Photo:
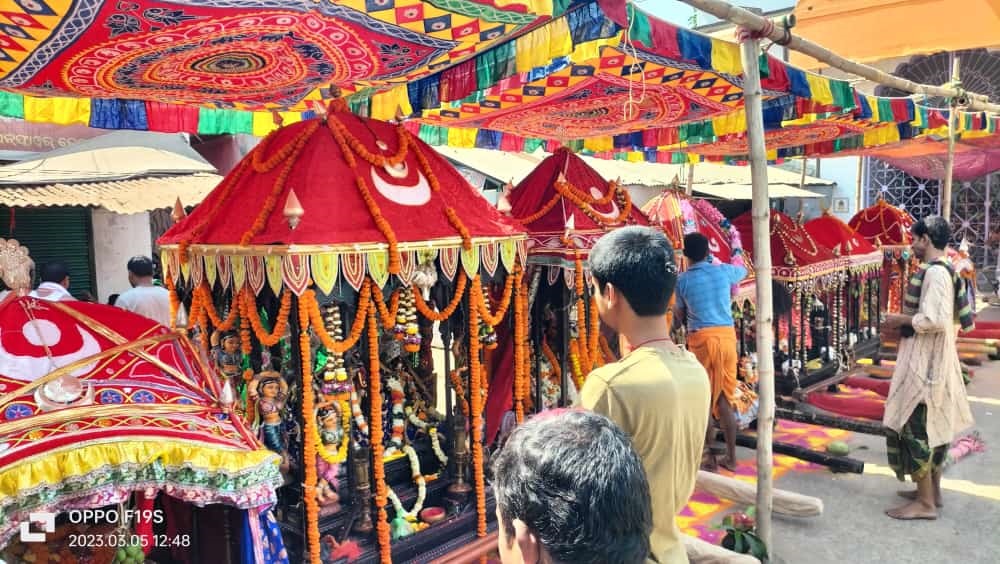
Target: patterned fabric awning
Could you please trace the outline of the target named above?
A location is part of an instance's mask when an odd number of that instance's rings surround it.
[[[275,488],[282,484],[276,455],[262,446],[231,408],[223,404],[219,382],[186,337],[141,316],[110,306],[80,302],[46,302],[31,297],[8,297],[0,302],[0,525],[0,544],[4,543],[33,512],[99,507],[125,500],[135,491],[160,491],[199,504],[222,503],[246,509],[275,502]]]

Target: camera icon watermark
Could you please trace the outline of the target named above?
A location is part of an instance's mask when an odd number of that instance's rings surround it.
[[[55,531],[55,526],[56,514],[49,512],[33,512],[29,514],[29,519],[20,524],[20,541],[26,543],[34,543],[45,542],[47,534]],[[31,523],[36,523],[41,525],[41,531],[32,531]]]

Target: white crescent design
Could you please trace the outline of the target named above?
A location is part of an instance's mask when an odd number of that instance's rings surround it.
[[[82,345],[78,351],[65,355],[49,357],[20,356],[12,354],[3,349],[2,340],[0,340],[0,374],[21,381],[29,382],[46,375],[58,368],[102,352],[101,347],[93,335],[78,326],[76,328],[82,338]],[[37,346],[57,344],[61,336],[58,328],[51,322],[44,320],[27,321],[21,329],[27,341]],[[97,365],[96,361],[71,372],[71,376],[81,376],[91,371]]]
[[[391,184],[385,180],[375,171],[375,167],[371,167],[371,173],[372,182],[376,189],[381,195],[398,204],[413,207],[425,205],[430,199],[431,191],[428,181],[421,171],[417,171],[418,180],[415,185],[407,186]],[[407,164],[404,162],[395,167],[388,165],[384,167],[387,174],[393,178],[398,179],[406,178],[409,173]]]
[[[712,253],[718,253],[721,249],[721,247],[714,237],[713,238],[709,238],[709,247]]]
[[[592,205],[591,208],[594,212],[603,217],[610,220],[614,220],[618,218],[620,211],[615,200],[613,198],[610,203],[612,210],[610,213],[603,213],[597,210]],[[596,199],[602,199],[604,196],[597,188],[592,186],[590,189],[590,195]]]

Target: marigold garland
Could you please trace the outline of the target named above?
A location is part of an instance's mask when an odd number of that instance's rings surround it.
[[[327,124],[336,139],[343,139],[346,146],[363,159],[373,166],[397,166],[406,160],[410,146],[410,136],[402,125],[396,126],[397,140],[399,147],[395,155],[388,156],[381,154],[374,154],[367,150],[363,143],[353,136],[347,128],[334,114],[330,114],[327,119]]]
[[[302,147],[318,129],[320,124],[317,120],[306,124],[296,136],[289,140],[285,144],[266,160],[261,160],[279,133],[281,129],[274,130],[264,138],[250,155],[250,161],[255,172],[263,174],[271,171],[279,164],[290,160],[294,161]]]
[[[572,339],[569,343],[569,352],[573,381],[578,391],[582,388],[585,375],[582,368],[584,364],[581,358],[581,353],[578,340]]]
[[[315,489],[318,481],[317,468],[317,439],[319,435],[315,415],[315,401],[312,383],[313,379],[311,349],[308,327],[308,311],[304,304],[300,304],[299,311],[301,366],[303,384],[301,388],[302,398],[302,411],[304,422],[303,451],[304,463],[304,475],[303,494],[306,511],[306,528],[308,540],[308,548],[311,562],[320,562],[320,552],[319,509]]]
[[[176,329],[177,318],[180,307],[180,302],[173,279],[168,269],[164,276],[165,283],[168,291],[170,307],[170,323],[169,325],[171,329]]]
[[[213,202],[200,223],[192,228],[190,237],[181,241],[178,247],[179,258],[181,262],[188,262],[189,257],[187,251],[192,239],[200,235],[208,224],[216,219],[216,215],[222,207],[229,199],[236,185],[238,185],[250,167],[248,160],[244,159],[225,177],[220,185],[213,191],[213,195],[217,193],[218,197]]]
[[[477,274],[473,281],[472,293],[470,295],[476,307],[483,322],[493,327],[499,325],[503,320],[512,302],[511,298],[515,280],[521,275],[516,273],[507,277],[502,295],[499,300],[499,305],[496,313],[491,312],[485,298],[480,276]]]
[[[526,316],[525,307],[527,295],[527,286],[523,284],[523,270],[518,268],[514,285],[514,391],[514,408],[516,423],[521,424],[524,419],[524,400],[528,391],[528,385],[526,375],[526,340],[527,329],[525,321]]]
[[[543,338],[542,345],[542,352],[552,368],[553,375],[561,384],[562,380],[562,370],[558,359],[551,347],[549,345],[546,339]]]
[[[588,372],[604,364],[603,358],[600,347],[600,339],[601,335],[600,328],[600,319],[595,296],[591,296],[589,312],[589,320],[590,324],[588,338],[588,357],[591,364],[588,368]]]
[[[366,278],[360,290],[357,310],[348,337],[342,341],[336,341],[328,335],[323,324],[322,314],[314,291],[308,290],[300,297],[300,301],[309,304],[307,309],[310,313],[310,323],[314,332],[328,351],[335,354],[343,354],[350,349],[355,346],[364,331],[365,325],[365,320],[371,306],[371,280]]]
[[[381,563],[391,564],[391,539],[386,507],[388,496],[384,465],[382,409],[381,372],[379,353],[379,342],[377,313],[375,307],[367,307],[367,321],[370,385],[370,413],[369,418],[371,435],[370,439],[373,461],[373,473],[375,489],[375,504],[377,508],[377,517],[376,521],[378,545],[380,549]]]
[[[601,349],[601,352],[604,358],[604,363],[607,364],[614,362],[617,360],[616,356],[611,349],[608,341],[604,335],[600,335],[599,340],[599,345]]]
[[[412,143],[415,157],[425,176],[428,180],[431,190],[435,193],[440,193],[440,184],[431,167],[429,162],[416,142]],[[455,211],[451,206],[446,206],[444,210],[450,225],[458,232],[462,239],[464,250],[471,250],[472,246],[470,233]]]
[[[277,344],[287,331],[289,315],[291,308],[291,292],[285,292],[282,296],[280,308],[275,320],[274,328],[269,334],[264,328],[259,315],[256,309],[254,297],[249,289],[245,288],[241,293],[242,297],[241,315],[248,317],[256,337],[261,344],[269,347]]]
[[[439,312],[433,311],[424,300],[421,292],[419,288],[413,286],[412,290],[416,306],[421,315],[431,321],[439,322],[447,320],[455,311],[461,302],[465,292],[468,281],[463,269],[458,274],[456,282],[455,292],[451,300],[443,310]]]
[[[482,537],[486,536],[486,508],[482,433],[483,391],[484,387],[482,369],[480,358],[480,341],[474,336],[478,333],[479,323],[477,308],[471,307],[469,314],[469,355],[471,419],[473,464],[478,519],[477,528],[477,536]]]
[[[461,376],[461,371],[457,369],[449,373],[449,378],[455,393],[456,399],[461,401],[459,407],[463,415],[469,416],[470,408],[468,400],[466,399],[464,387]]]
[[[597,224],[608,227],[623,223],[630,216],[632,208],[632,202],[627,190],[614,183],[609,183],[609,193],[613,193],[619,205],[619,216],[609,219],[591,207],[604,199],[596,200],[591,197],[581,197],[582,193],[567,182],[558,181],[553,184],[556,192],[570,201]]]
[[[239,309],[238,297],[234,295],[229,311],[225,319],[221,318],[215,308],[210,291],[207,285],[203,284],[195,288],[194,294],[201,294],[199,301],[203,312],[207,315],[214,329],[223,332],[228,331],[234,327]]]
[[[378,310],[382,326],[386,330],[393,330],[396,324],[396,320],[399,311],[401,295],[401,289],[397,288],[392,294],[390,298],[390,305],[386,306],[383,293],[377,284],[371,284],[371,290],[373,297],[373,301]]]

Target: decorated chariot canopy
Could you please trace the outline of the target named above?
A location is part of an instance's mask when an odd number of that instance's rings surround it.
[[[742,239],[738,230],[726,217],[707,200],[692,198],[676,189],[668,189],[653,198],[642,207],[651,224],[659,226],[665,233],[678,253],[682,252],[684,236],[693,232],[698,232],[708,238],[711,256],[724,263],[732,263],[735,249],[743,253]],[[744,253],[744,264],[748,270],[748,275],[739,285],[737,297],[754,300],[754,270],[749,256]]]
[[[187,338],[149,319],[109,306],[80,302],[52,302],[12,296],[0,303],[0,545],[7,541],[31,512],[97,507],[124,501],[134,492],[163,493],[198,505],[221,503],[245,509],[268,505],[276,501],[274,490],[282,484],[277,455],[263,448],[232,409],[232,389],[223,389]]]
[[[313,283],[327,295],[340,278],[359,290],[367,274],[382,287],[393,274],[408,283],[417,266],[437,259],[444,274],[452,280],[460,265],[473,277],[482,266],[492,276],[501,262],[509,273],[519,258],[523,262],[525,236],[521,228],[500,213],[468,184],[464,177],[439,154],[398,125],[354,116],[335,102],[328,115],[280,128],[262,141],[191,214],[177,223],[160,238],[166,266],[173,279],[181,276],[197,285],[249,288],[257,295],[267,284],[277,295],[283,286],[300,295]]]
[[[542,162],[505,196],[510,204],[510,215],[524,225],[529,234],[528,249],[529,263],[571,270],[577,258],[586,258],[592,245],[607,231],[627,225],[648,225],[647,217],[632,203],[627,188],[614,181],[607,181],[582,159],[565,148],[559,148]],[[572,285],[572,280],[567,279],[567,284]]]
[[[825,209],[822,215],[805,223],[803,227],[815,241],[846,261],[852,271],[868,271],[877,270],[881,266],[883,259],[882,253],[847,224]]]
[[[850,227],[876,247],[898,255],[909,248],[912,242],[912,237],[910,233],[914,220],[910,214],[902,209],[892,205],[880,198],[875,204],[856,213],[848,223]]]
[[[770,242],[773,278],[800,288],[826,287],[833,284],[839,280],[843,265],[841,260],[828,249],[817,242],[802,225],[782,212],[771,209],[770,214]],[[734,219],[732,223],[741,233],[749,233],[752,242],[751,213],[748,211]],[[747,246],[746,251],[753,258],[753,244]]]

